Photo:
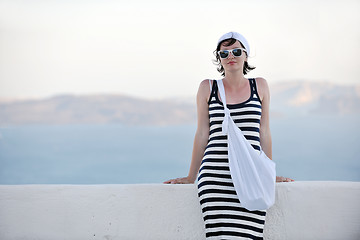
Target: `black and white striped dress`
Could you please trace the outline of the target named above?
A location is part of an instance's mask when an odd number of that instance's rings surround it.
[[[209,139],[199,171],[198,182],[198,194],[205,224],[206,234],[206,239],[263,239],[263,230],[265,222],[266,211],[250,211],[242,207],[236,194],[232,181],[229,168],[227,145],[227,136],[222,134],[222,122],[224,118],[224,107],[218,96],[218,89],[216,81],[213,81],[212,91],[208,102],[209,106],[210,130]],[[246,138],[256,150],[260,152],[260,134],[261,102],[257,92],[255,79],[249,79],[250,87],[250,96],[248,100],[238,104],[227,104],[231,116],[236,124],[241,130]]]

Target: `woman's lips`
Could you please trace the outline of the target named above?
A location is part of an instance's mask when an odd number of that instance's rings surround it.
[[[228,62],[228,64],[235,64],[237,62],[233,61],[229,61],[231,62]]]

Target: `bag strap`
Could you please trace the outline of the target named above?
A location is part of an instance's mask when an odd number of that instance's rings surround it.
[[[217,81],[218,89],[220,94],[221,100],[224,106],[224,108],[227,108],[226,99],[225,91],[222,79],[218,80]]]
[[[228,129],[229,121],[233,121],[230,115],[230,111],[227,107],[226,100],[225,90],[224,87],[223,82],[220,78],[220,80],[217,80],[218,89],[220,94],[221,99],[224,107],[224,115],[225,113],[224,119],[222,123],[222,133],[225,135],[229,134],[228,133]]]

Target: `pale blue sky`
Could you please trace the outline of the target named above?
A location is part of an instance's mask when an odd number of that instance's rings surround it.
[[[247,75],[251,77],[262,76],[271,84],[280,81],[292,81],[300,79],[350,84],[359,82],[360,72],[360,1],[308,1],[259,0],[191,1],[103,1],[99,0],[85,1],[8,1],[0,0],[0,98],[48,97],[58,94],[68,94],[121,93],[149,98],[159,98],[195,95],[200,81],[207,78],[216,78],[220,77],[211,61],[214,57],[212,53],[220,36],[229,31],[238,31],[248,38],[253,55],[248,62],[258,68]]]

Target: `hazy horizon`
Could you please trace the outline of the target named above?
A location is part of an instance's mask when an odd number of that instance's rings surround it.
[[[0,102],[26,101],[37,100],[41,100],[54,98],[64,96],[84,97],[87,96],[122,96],[130,98],[148,100],[148,101],[157,100],[177,99],[178,100],[187,102],[190,101],[194,103],[196,98],[196,93],[190,94],[167,96],[160,96],[156,97],[152,96],[138,96],[134,94],[122,92],[97,92],[92,92],[79,93],[69,92],[61,92],[48,95],[40,96],[27,96],[5,97],[0,97]],[[283,88],[281,85],[286,84],[290,85],[302,83],[304,84],[308,83],[313,84],[330,84],[334,86],[345,87],[354,87],[360,98],[360,83],[351,83],[347,82],[343,83],[339,82],[321,81],[315,81],[303,79],[293,79],[286,81],[281,81],[269,82],[270,92],[273,98],[275,94],[276,90]],[[197,84],[193,86],[197,89]]]

